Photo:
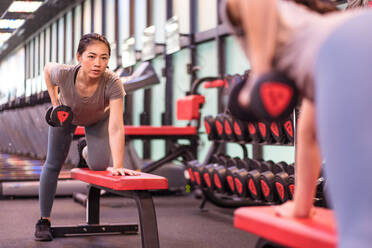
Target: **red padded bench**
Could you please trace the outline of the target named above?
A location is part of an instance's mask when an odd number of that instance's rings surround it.
[[[90,184],[87,201],[86,214],[87,225],[51,227],[51,230],[54,237],[62,237],[74,235],[109,233],[116,233],[129,234],[138,233],[138,224],[132,224],[100,225],[100,218],[99,214],[100,204],[100,191],[102,190],[126,197],[132,197],[136,202],[139,216],[142,247],[159,247],[159,242],[156,215],[154,206],[151,194],[148,190],[157,190],[168,189],[168,182],[166,178],[141,172],[139,176],[114,176],[108,171],[92,171],[88,169],[75,168],[71,170],[71,174],[72,178],[85,182]]]
[[[257,247],[264,247],[265,243],[273,244],[265,240],[269,240],[277,244],[278,244],[290,247],[303,247],[301,248],[311,247],[334,248],[337,244],[337,239],[335,223],[333,212],[330,210],[322,208],[315,208],[316,210],[315,215],[311,218],[288,218],[277,216],[274,211],[274,207],[243,207],[235,210],[234,217],[234,226],[239,229],[255,234],[261,237],[256,246]]]
[[[192,126],[181,127],[173,126],[134,126],[126,125],[124,126],[125,130],[125,135],[128,136],[159,136],[163,138],[165,136],[184,136],[197,135],[197,131],[196,127]],[[75,135],[80,136],[84,136],[85,132],[84,127],[80,126],[78,126],[75,132]]]

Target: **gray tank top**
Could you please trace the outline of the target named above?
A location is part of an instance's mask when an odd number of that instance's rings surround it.
[[[366,10],[356,9],[341,12],[333,12],[322,15],[309,9],[303,5],[287,0],[277,0],[277,6],[279,15],[275,53],[273,61],[273,67],[285,73],[295,81],[303,97],[307,98],[314,102],[314,72],[315,64],[318,52],[322,44],[331,32],[348,19]],[[231,30],[237,37],[242,46],[245,42],[243,30],[239,27],[233,26],[227,13],[226,1],[224,0],[220,9],[223,20]],[[248,58],[250,56],[243,45],[242,47]]]
[[[102,77],[96,90],[91,97],[84,97],[79,95],[75,87],[75,79],[80,66],[80,65],[73,66],[61,64],[52,68],[50,75],[51,81],[54,85],[58,86],[60,90],[59,95],[59,99],[60,103],[71,107],[74,114],[74,117],[72,123],[75,125],[80,125],[87,126],[95,123],[108,117],[109,113],[108,107],[110,99],[115,99],[122,98],[125,94],[122,82],[118,76],[110,70],[106,70]]]

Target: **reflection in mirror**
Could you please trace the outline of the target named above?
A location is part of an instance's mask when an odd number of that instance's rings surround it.
[[[165,25],[165,36],[166,50],[166,54],[168,55],[176,52],[180,50],[180,44],[179,25],[179,20],[177,16],[174,16],[168,20],[167,21]]]
[[[136,59],[135,42],[135,38],[133,37],[131,37],[124,41],[124,43],[122,47],[122,65],[124,68],[135,65],[136,63]]]
[[[136,70],[130,75],[126,74],[128,71],[124,69],[120,72],[122,76],[120,77],[123,83],[126,93],[130,93],[136,90],[141,89],[145,89],[160,83],[160,81],[155,71],[150,62],[144,62],[136,68]]]
[[[141,57],[142,61],[145,61],[150,60],[154,58],[156,54],[155,53],[155,33],[156,29],[154,25],[153,25],[144,29],[142,41],[143,41],[142,51],[142,55]]]

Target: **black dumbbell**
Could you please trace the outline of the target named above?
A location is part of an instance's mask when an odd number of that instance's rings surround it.
[[[262,75],[254,81],[251,79],[243,80],[234,85],[229,97],[228,106],[232,115],[240,119],[250,121],[267,120],[271,121],[282,120],[288,117],[292,112],[297,103],[298,97],[298,91],[295,82],[282,73],[277,71],[272,71]],[[242,106],[238,101],[240,92],[247,81],[253,84],[250,93],[250,101],[249,106]]]
[[[285,162],[280,162],[276,164],[271,164],[271,169],[268,171],[263,172],[261,175],[261,188],[263,195],[264,199],[268,202],[274,202],[278,200],[277,192],[276,191],[275,178],[276,174],[283,172],[285,172],[288,166],[289,165]]]
[[[278,200],[283,203],[290,199],[292,199],[294,190],[294,164],[289,164],[291,165],[288,165],[285,171],[277,173],[275,176],[275,186],[278,197]]]
[[[293,120],[291,119],[289,119],[283,122],[283,129],[289,143],[293,143],[294,141],[294,131]]]
[[[270,131],[273,138],[277,143],[285,143],[286,139],[286,137],[284,133],[282,124],[277,123],[279,122],[272,121],[270,125]]]
[[[214,184],[216,191],[220,192],[221,193],[225,193],[227,190],[228,192],[228,185],[226,179],[226,173],[227,169],[226,166],[222,165],[220,165],[215,168],[214,169],[212,173],[213,184]]]
[[[295,173],[295,165],[296,164],[292,163],[288,165],[286,171],[289,175],[294,175]]]
[[[256,200],[261,200],[262,198],[262,193],[260,183],[260,177],[263,172],[270,170],[272,161],[262,161],[254,160],[252,161],[259,165],[259,168],[249,171],[247,177],[248,182],[247,183],[249,192],[252,198]]]
[[[257,122],[258,130],[263,140],[264,141],[268,143],[272,143],[272,139],[270,130],[270,126],[269,126],[268,122],[264,121],[259,121]]]
[[[226,136],[229,141],[236,141],[238,140],[236,135],[234,131],[234,126],[232,117],[229,115],[225,115],[224,118],[224,131]]]
[[[209,164],[204,167],[201,174],[202,174],[202,180],[204,181],[204,185],[208,187],[210,190],[214,190],[215,189],[215,185],[213,181],[213,176],[212,174],[215,168],[216,168],[220,165],[216,163],[212,163],[214,164]]]
[[[231,159],[229,155],[221,153],[217,153],[219,154],[214,154],[212,157],[212,159],[210,163],[217,163],[221,165],[227,165],[229,160]]]
[[[73,117],[73,113],[70,107],[69,107],[65,105],[60,105],[56,107],[51,106],[47,111],[45,117],[46,121],[50,126],[57,127],[62,127],[70,125],[72,121]]]
[[[225,114],[218,114],[215,119],[215,124],[218,135],[221,140],[228,140],[228,138],[225,132],[224,127]]]
[[[294,175],[290,175],[288,178],[288,182],[289,194],[289,199],[293,199],[294,194],[295,182],[295,177]]]
[[[218,166],[213,169],[211,177],[213,180],[214,187],[218,192],[223,193],[228,192],[230,193],[231,191],[226,178],[228,168],[233,167],[237,167],[237,159],[235,158],[229,158],[226,156],[219,156],[222,158],[221,161]]]
[[[189,174],[190,180],[191,183],[194,184],[196,183],[195,178],[193,171],[193,167],[198,164],[199,164],[199,161],[197,160],[191,160],[193,161],[189,161],[186,163],[186,167]]]
[[[234,176],[235,174],[239,169],[237,165],[236,166],[232,166],[227,168],[226,173],[226,181],[228,185],[230,192],[235,193],[236,189],[235,190]]]
[[[193,165],[192,170],[196,184],[201,187],[206,186],[202,177],[202,173],[206,165],[201,163],[199,164],[197,164]]]
[[[259,164],[255,161],[248,158],[241,160],[243,167],[236,171],[233,177],[235,186],[235,192],[238,196],[243,197],[251,196],[250,195],[248,189],[248,175],[249,171],[259,168]]]
[[[218,154],[214,154],[211,158],[211,160],[209,164],[195,163],[190,166],[192,173],[194,176],[195,183],[199,186],[202,187],[208,186],[206,183],[209,181],[204,180],[203,176],[205,169],[206,166],[210,164],[220,163],[220,162],[225,160],[226,161],[229,157],[228,155]]]
[[[204,117],[204,124],[207,135],[209,140],[218,140],[219,138],[215,124],[215,118],[213,116],[209,115],[208,115]]]
[[[248,124],[244,121],[236,119],[233,119],[233,122],[234,132],[236,136],[239,141],[250,142],[252,141],[252,139],[249,133],[248,126]]]
[[[263,139],[259,131],[258,132],[258,127],[257,123],[253,122],[248,122],[247,125],[248,125],[248,129],[250,136],[254,142],[259,143],[260,143],[264,140]]]

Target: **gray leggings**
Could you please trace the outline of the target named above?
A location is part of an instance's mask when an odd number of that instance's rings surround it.
[[[320,50],[316,66],[316,104],[318,135],[321,150],[325,160],[325,171],[328,181],[330,196],[336,217],[339,236],[339,247],[370,247],[372,243],[372,229],[371,225],[372,215],[372,87],[372,31],[371,27],[372,19],[372,12],[368,11],[359,16],[352,18],[331,34]]]
[[[76,127],[77,126],[72,125],[67,127],[49,127],[48,138],[48,148],[47,157],[40,176],[39,199],[41,214],[42,217],[50,217],[52,207],[54,198],[56,192],[58,176],[67,156]],[[109,142],[108,127],[109,117],[92,125],[85,127],[85,134],[87,142],[88,152],[88,165],[91,170],[105,170],[112,163]]]

